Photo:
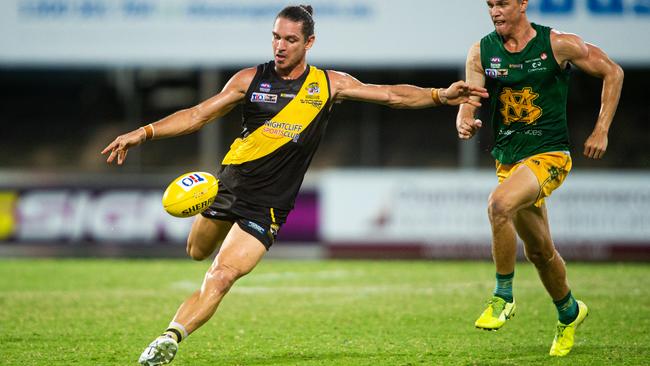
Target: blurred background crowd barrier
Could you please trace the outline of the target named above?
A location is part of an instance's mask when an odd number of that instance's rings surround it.
[[[175,219],[163,212],[160,201],[165,185],[179,174],[197,169],[217,173],[219,162],[242,127],[239,109],[193,135],[149,143],[130,151],[124,167],[108,166],[99,152],[118,135],[216,94],[237,70],[271,60],[271,30],[275,14],[288,3],[279,1],[155,0],[5,0],[0,7],[0,256],[181,256],[191,219]],[[485,127],[473,141],[460,142],[455,135],[455,109],[393,110],[382,106],[348,102],[336,106],[325,136],[289,220],[280,233],[273,255],[301,257],[408,258],[490,258],[490,234],[486,211],[487,196],[496,183],[490,154],[491,130]],[[650,76],[650,2],[646,0],[530,0],[530,20],[579,35],[604,49],[626,72],[623,94],[609,138],[609,149],[603,160],[595,161],[582,157],[582,144],[592,130],[600,107],[600,81],[575,69],[571,83],[568,110],[575,167],[564,186],[548,200],[552,233],[565,258],[592,260],[650,260],[650,107],[646,99]],[[310,64],[347,72],[365,82],[381,84],[405,83],[441,87],[463,77],[466,52],[471,45],[493,29],[484,1],[314,1],[317,43],[307,56]]]

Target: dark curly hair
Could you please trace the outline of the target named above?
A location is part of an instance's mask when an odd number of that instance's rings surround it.
[[[281,10],[275,18],[284,18],[290,20],[294,22],[302,22],[302,32],[305,40],[310,36],[314,35],[314,27],[315,23],[312,16],[313,14],[313,10],[312,6],[308,5],[300,5],[296,6],[288,6]]]

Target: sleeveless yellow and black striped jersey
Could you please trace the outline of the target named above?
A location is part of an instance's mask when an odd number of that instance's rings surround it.
[[[325,71],[309,66],[297,80],[282,80],[274,70],[274,61],[258,65],[256,74],[246,94],[242,111],[243,129],[241,136],[234,141],[223,161],[219,178],[222,183],[241,200],[268,207],[289,210],[293,208],[294,202],[308,167],[318,146],[327,124],[332,105],[328,77]]]

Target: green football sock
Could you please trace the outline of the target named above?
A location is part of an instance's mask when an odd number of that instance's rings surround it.
[[[557,309],[558,313],[558,318],[561,323],[566,325],[571,323],[577,318],[579,309],[577,303],[575,299],[572,295],[570,290],[567,295],[563,298],[557,301],[553,301]]]
[[[496,273],[496,285],[493,294],[495,296],[497,296],[503,299],[507,302],[513,302],[513,295],[512,284],[514,276],[514,270],[512,273],[504,275]]]

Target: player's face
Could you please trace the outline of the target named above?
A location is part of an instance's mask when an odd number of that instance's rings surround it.
[[[489,13],[498,34],[502,36],[506,36],[510,34],[515,26],[519,24],[520,21],[525,13],[527,6],[527,0],[487,0],[487,5],[489,9]]]
[[[291,69],[304,60],[307,50],[311,48],[315,38],[313,35],[305,40],[302,31],[302,22],[294,22],[285,18],[277,18],[274,25],[272,45],[276,67],[280,69]]]

